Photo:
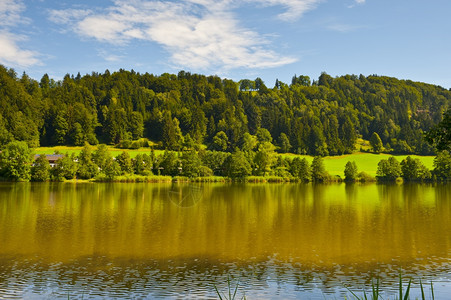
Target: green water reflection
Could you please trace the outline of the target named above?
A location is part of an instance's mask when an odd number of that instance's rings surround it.
[[[149,276],[156,277],[167,276],[158,285],[169,281],[174,277],[196,273],[204,280],[217,273],[251,269],[255,281],[270,268],[276,280],[308,283],[309,279],[293,279],[293,272],[299,270],[311,276],[340,277],[340,281],[366,274],[396,274],[401,267],[405,272],[434,277],[447,273],[451,251],[451,185],[358,185],[266,184],[250,185],[214,184],[61,184],[1,183],[0,188],[0,293],[8,290],[7,281],[16,276],[14,272],[51,277],[56,273],[64,274],[70,270],[74,284],[84,276],[94,282],[93,275],[104,271],[101,284],[105,285],[109,273],[126,274],[114,280],[121,283],[129,269],[136,273],[134,277],[138,281]],[[42,286],[33,294],[46,292]],[[264,269],[261,274],[254,266]],[[16,285],[18,290],[25,285]],[[32,282],[34,288],[40,284]]]

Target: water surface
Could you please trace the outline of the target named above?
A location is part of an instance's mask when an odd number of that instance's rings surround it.
[[[192,297],[215,298],[214,285],[225,292],[229,276],[233,283],[240,282],[239,295],[245,293],[248,298],[300,298],[319,299],[340,297],[346,294],[345,284],[355,291],[371,285],[372,278],[381,278],[386,294],[396,293],[399,272],[414,279],[414,292],[418,292],[418,281],[433,282],[437,298],[451,294],[451,185],[349,185],[341,184],[323,185],[301,184],[134,184],[0,183],[0,298],[84,298],[183,298]]]

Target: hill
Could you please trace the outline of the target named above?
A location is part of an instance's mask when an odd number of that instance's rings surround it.
[[[122,70],[111,73],[107,70],[103,73],[66,75],[62,81],[55,81],[45,74],[38,82],[24,73],[20,78],[12,69],[0,66],[0,148],[12,140],[26,141],[31,147],[60,145],[80,146],[87,142],[91,144],[103,143],[115,145],[145,138],[156,142],[161,149],[179,150],[186,146],[206,144],[212,150],[232,151],[245,145],[250,138],[264,131],[266,139],[276,145],[279,152],[287,152],[308,155],[340,155],[353,153],[358,138],[369,140],[375,132],[379,135],[386,153],[433,155],[434,149],[423,140],[424,132],[442,120],[442,114],[450,106],[451,92],[439,86],[382,76],[347,75],[333,78],[325,73],[312,82],[308,76],[294,76],[291,83],[276,82],[271,89],[260,79],[235,81],[185,72],[158,75]]]

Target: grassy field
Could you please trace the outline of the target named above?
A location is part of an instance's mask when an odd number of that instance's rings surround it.
[[[352,154],[346,155],[336,156],[332,156],[324,157],[324,163],[327,171],[332,175],[338,175],[344,178],[344,170],[345,166],[348,161],[355,161],[359,172],[363,171],[375,177],[377,169],[377,166],[380,160],[384,159],[388,159],[392,155],[388,154],[376,154],[360,152],[357,152]],[[419,158],[426,167],[431,170],[433,169],[433,164],[434,156],[426,156],[410,155],[413,158]],[[305,158],[311,163],[313,159],[313,156],[301,155],[289,154],[285,154],[282,156],[291,158],[298,157]],[[395,155],[395,158],[400,162],[408,156],[408,155]]]
[[[363,171],[375,177],[377,169],[377,166],[380,160],[384,159],[388,159],[392,155],[384,154],[380,154],[362,153],[358,152],[350,155],[336,156],[325,157],[324,161],[326,169],[332,175],[339,175],[342,177],[344,176],[343,172],[346,164],[349,161],[355,161],[359,171]],[[432,170],[433,166],[433,162],[434,156],[423,156],[411,155],[412,158],[419,158],[422,162],[428,169]],[[395,156],[399,163],[409,155],[398,155],[400,156]]]
[[[80,153],[80,152],[83,147],[56,146],[54,147],[40,147],[34,149],[35,154],[53,154],[57,152],[64,154],[68,153],[69,154],[75,153],[76,154]],[[132,158],[139,154],[150,154],[150,148],[130,149],[124,149],[116,148],[109,146],[109,150],[112,156],[116,156],[125,151],[129,153]],[[155,153],[157,156],[165,152],[162,150],[155,150]],[[94,145],[91,150],[95,151],[96,147]]]
[[[344,178],[344,170],[345,166],[348,161],[355,161],[359,172],[363,171],[370,175],[375,176],[377,170],[377,166],[380,160],[384,159],[388,159],[392,155],[388,154],[376,154],[361,152],[357,152],[348,155],[334,156],[330,156],[324,157],[324,163],[327,171],[332,175],[338,175]],[[413,158],[419,158],[426,167],[431,170],[433,169],[433,161],[435,156],[426,156],[410,155]],[[305,158],[311,163],[313,159],[313,156],[290,154],[282,154],[282,156],[292,159],[295,157]],[[396,159],[400,162],[404,159],[409,155],[394,155]]]
[[[357,152],[349,155],[335,156],[324,157],[324,163],[327,171],[332,175],[337,175],[344,177],[343,173],[345,166],[348,161],[355,161],[359,171],[364,171],[370,175],[375,176],[376,174],[378,162],[383,159],[386,159],[392,155],[386,154],[376,154]],[[55,147],[42,147],[34,149],[36,154],[52,154],[56,152],[64,153],[75,153],[77,154],[81,151],[82,147],[76,147],[59,146]],[[123,149],[108,147],[113,156],[118,156],[122,151],[127,151],[132,158],[141,153],[142,154],[146,153],[150,155],[150,148],[143,148],[135,150]],[[428,169],[433,170],[433,162],[434,156],[424,156],[410,155],[414,158],[419,158]],[[283,154],[284,157],[292,158],[297,157],[306,158],[311,163],[314,157],[310,156],[290,154]],[[400,156],[395,156],[400,163],[408,155],[398,155]],[[164,150],[155,150],[156,156],[163,154]],[[94,146],[92,150],[96,150]]]

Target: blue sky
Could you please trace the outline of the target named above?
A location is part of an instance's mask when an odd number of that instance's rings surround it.
[[[346,74],[383,75],[432,83],[451,89],[451,0],[204,0],[93,0],[89,1],[45,0],[0,0],[0,63],[21,73],[25,71],[32,77],[39,80],[45,72],[57,80],[67,74],[114,71],[120,68],[155,74],[176,73],[181,70],[208,75],[217,75],[235,80],[260,77],[272,88],[276,78],[289,84],[293,75],[307,75],[316,80],[323,70],[334,77]]]

